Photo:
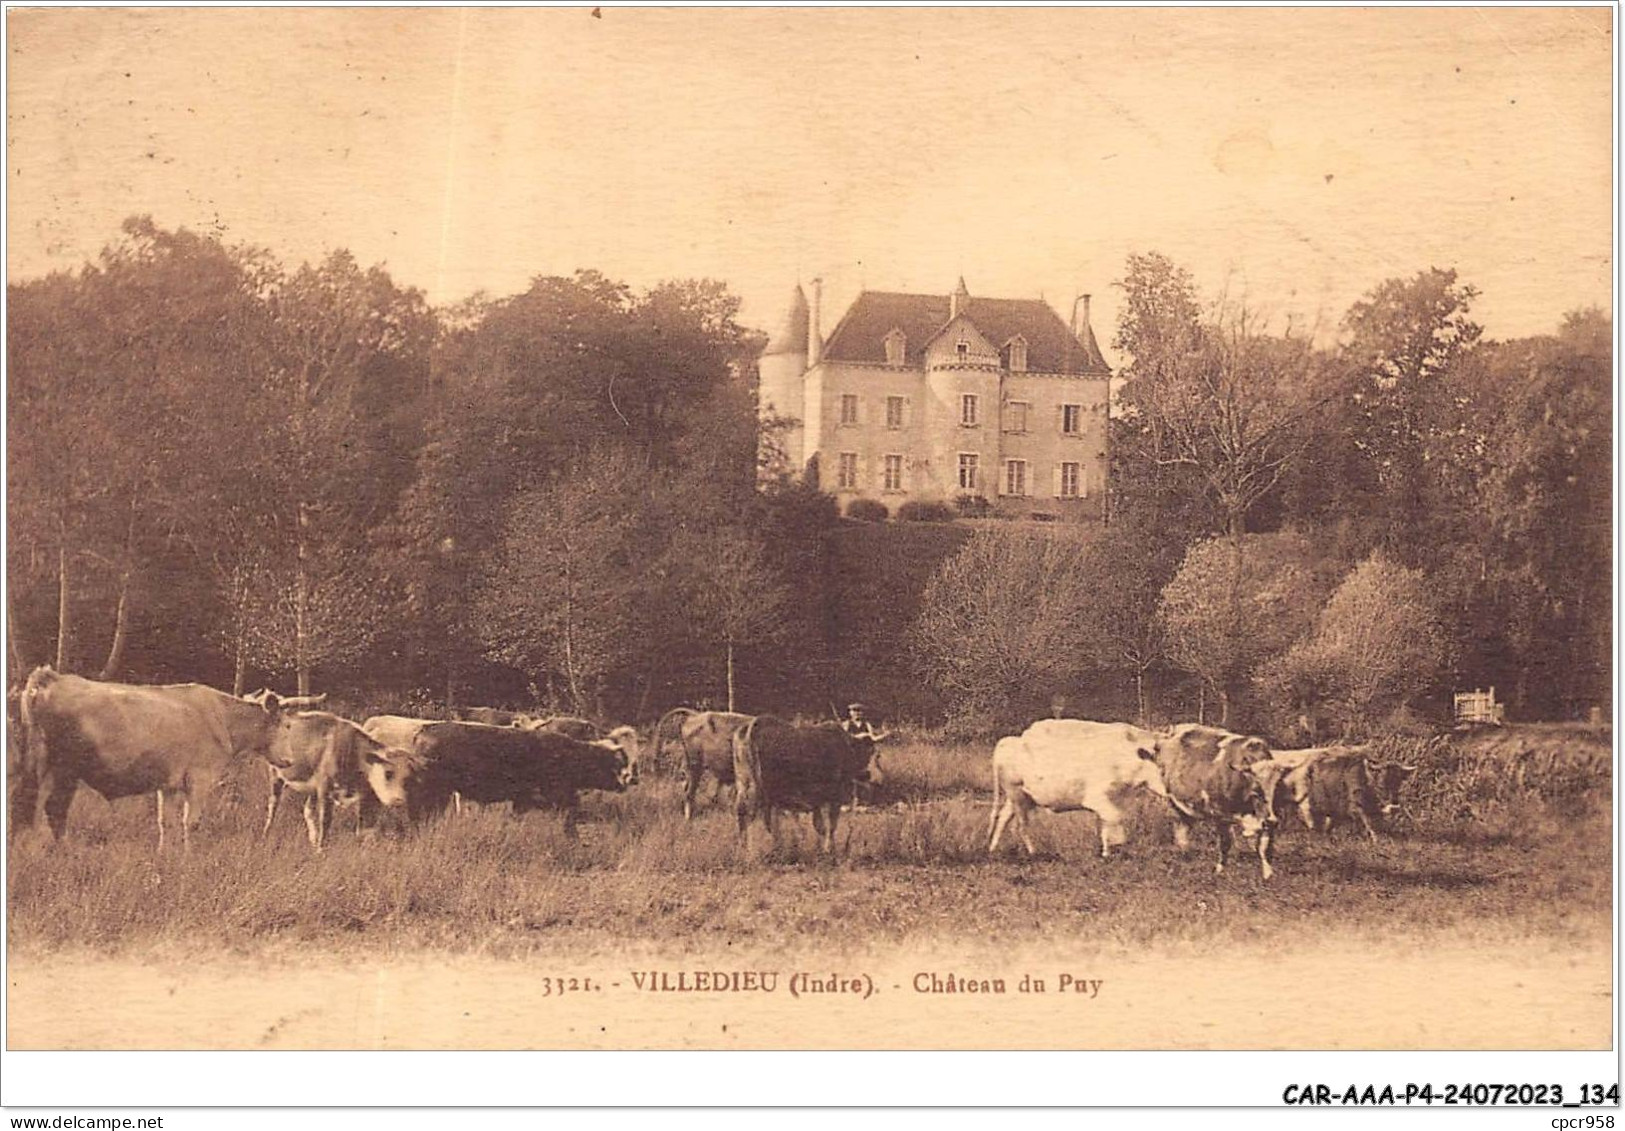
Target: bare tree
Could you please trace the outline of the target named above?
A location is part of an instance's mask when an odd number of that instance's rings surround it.
[[[1010,528],[979,530],[927,583],[910,637],[925,678],[952,702],[952,719],[964,730],[980,730],[1027,720],[1024,706],[1049,702],[1051,695],[1074,681],[1087,665],[1082,611],[1091,591],[1079,543],[1061,534]]]
[[[576,712],[592,713],[605,678],[631,658],[630,642],[638,614],[638,519],[634,507],[636,475],[629,461],[593,456],[550,485],[521,492],[510,505],[501,546],[477,586],[471,613],[472,626],[490,658],[518,669],[540,686],[556,676],[563,682]]]
[[[762,545],[743,528],[727,527],[718,530],[678,531],[669,552],[680,565],[681,587],[691,597],[694,623],[702,635],[722,644],[725,652],[727,710],[736,709],[735,647],[776,639],[781,633],[789,598],[786,589],[767,566]]]

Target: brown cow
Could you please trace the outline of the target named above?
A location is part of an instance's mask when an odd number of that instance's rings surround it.
[[[70,804],[79,784],[86,785],[110,801],[151,792],[157,797],[158,843],[162,849],[167,795],[180,794],[183,843],[187,843],[210,794],[238,758],[266,752],[284,701],[268,691],[251,702],[200,684],[145,686],[96,681],[42,667],[30,674],[19,703],[25,732],[25,748],[11,800],[13,831],[33,825],[41,797],[48,825],[55,837],[64,836]]]
[[[733,744],[734,736],[752,721],[754,716],[731,712],[701,711],[679,708],[663,717],[655,731],[656,759],[673,748],[678,753],[684,776],[683,811],[685,821],[692,818],[694,803],[703,774],[710,774],[716,783],[716,795],[719,799],[723,789],[736,784]]]
[[[310,841],[317,852],[322,851],[335,800],[353,799],[365,814],[368,793],[387,809],[404,806],[414,765],[406,750],[389,747],[366,734],[358,725],[327,712],[282,712],[265,756],[272,767],[274,776],[263,832],[269,829],[284,787],[306,795],[304,814]]]
[[[1278,819],[1274,808],[1277,788],[1287,769],[1270,759],[1270,751],[1264,740],[1196,724],[1182,724],[1157,740],[1154,754],[1175,818],[1175,841],[1182,851],[1188,848],[1190,827],[1199,821],[1211,821],[1217,828],[1219,856],[1215,871],[1222,874],[1237,828],[1246,836],[1256,835],[1262,876],[1267,880],[1272,876],[1271,850]]]
[[[1286,776],[1285,785],[1305,825],[1310,829],[1329,831],[1337,820],[1357,819],[1373,843],[1379,838],[1374,824],[1398,809],[1400,789],[1415,772],[1416,767],[1397,763],[1372,763],[1367,759],[1365,746],[1319,748]]]

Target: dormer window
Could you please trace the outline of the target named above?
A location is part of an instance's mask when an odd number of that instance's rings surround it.
[[[906,335],[899,329],[894,329],[884,338],[886,364],[892,366],[901,366],[905,364],[906,350]]]
[[[966,340],[961,340],[957,342],[956,350],[957,358],[962,361],[967,360],[969,355],[969,342]]]
[[[1017,336],[1008,342],[1008,368],[1010,372],[1025,372],[1027,368],[1027,344],[1024,338]]]

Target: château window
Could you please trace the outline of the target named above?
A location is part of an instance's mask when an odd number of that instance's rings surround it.
[[[901,396],[888,396],[886,403],[886,425],[888,429],[901,429],[904,425],[904,416],[905,398]]]
[[[1064,404],[1062,408],[1062,432],[1067,435],[1078,435],[1081,431],[1082,404]]]
[[[1025,496],[1027,492],[1027,461],[1018,459],[1011,459],[1006,461],[1006,494],[1013,496]]]
[[[858,454],[854,452],[843,452],[839,454],[838,473],[838,489],[856,489],[858,485]]]
[[[884,468],[884,489],[888,491],[901,491],[903,487],[903,456],[899,454],[886,454]]]
[[[906,352],[906,335],[894,328],[884,339],[886,359],[886,365],[900,366],[905,364]]]
[[[958,485],[961,490],[974,491],[978,489],[979,483],[978,471],[979,467],[979,455],[974,453],[960,453],[958,459]]]
[[[1076,462],[1063,462],[1060,466],[1060,496],[1064,498],[1075,498],[1080,496],[1080,464]]]
[[[967,360],[969,355],[969,341],[961,340],[957,343],[956,350],[957,358],[962,361]]]
[[[961,422],[964,427],[975,427],[979,424],[978,411],[979,396],[975,394],[962,394],[962,413]]]
[[[1009,401],[1006,406],[1006,418],[1005,431],[1011,433],[1024,433],[1028,431],[1028,418],[1030,406],[1029,402],[1021,401]]]
[[[840,404],[840,424],[845,425],[856,425],[858,421],[858,396],[854,394],[842,394]]]
[[[1025,372],[1027,368],[1027,343],[1019,337],[1012,340],[1009,344],[1009,371],[1014,372]]]

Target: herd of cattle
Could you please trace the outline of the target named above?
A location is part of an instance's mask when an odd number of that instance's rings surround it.
[[[80,783],[109,799],[156,795],[159,847],[163,846],[166,798],[179,797],[184,842],[212,793],[240,758],[258,755],[269,766],[271,790],[263,830],[269,830],[284,791],[302,793],[309,840],[320,851],[338,803],[355,804],[361,825],[388,809],[413,824],[469,802],[559,810],[571,836],[582,791],[620,792],[637,783],[644,755],[682,767],[684,818],[691,817],[703,777],[732,788],[740,832],[758,816],[772,833],[777,811],[809,811],[823,851],[834,854],[836,824],[857,783],[882,781],[876,742],[833,723],[793,724],[771,717],[676,708],[660,719],[646,740],[627,726],[604,732],[584,718],[530,716],[476,707],[449,721],[378,715],[359,724],[317,708],[321,698],[286,698],[267,691],[240,698],[200,684],[144,686],[100,682],[41,667],[31,674],[17,702],[23,734],[12,767],[11,829],[31,826],[42,806],[53,835],[63,836],[71,801]],[[1121,795],[1136,785],[1168,800],[1181,849],[1197,822],[1215,826],[1222,872],[1237,834],[1255,840],[1263,877],[1268,879],[1279,806],[1293,805],[1311,829],[1353,819],[1375,840],[1374,822],[1393,810],[1412,766],[1370,763],[1361,747],[1272,751],[1263,740],[1193,723],[1158,732],[1123,724],[1048,718],[998,742],[993,755],[994,798],[987,851],[994,852],[1011,823],[1030,855],[1034,849],[1025,827],[1032,808],[1093,811],[1099,818],[1102,857],[1125,841]]]

